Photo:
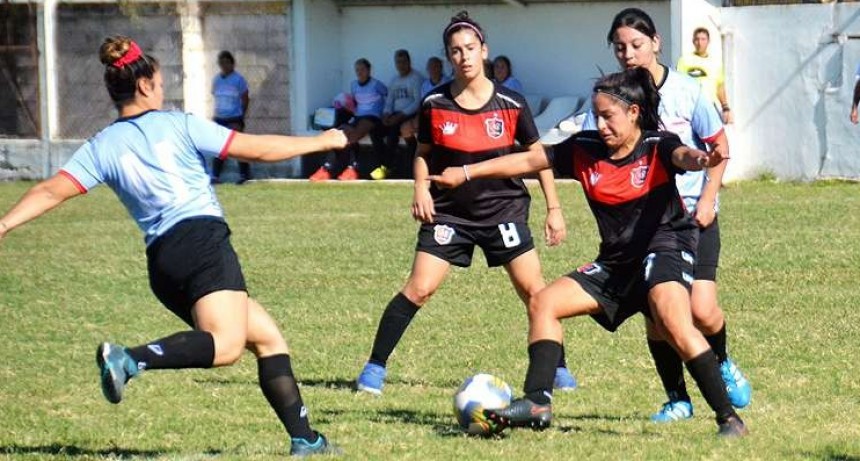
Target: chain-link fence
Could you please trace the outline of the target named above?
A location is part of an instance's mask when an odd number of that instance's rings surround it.
[[[195,9],[188,8],[189,2],[176,1],[96,3],[66,1],[57,3],[54,23],[44,25],[54,28],[56,56],[52,66],[57,90],[57,101],[46,101],[58,110],[57,125],[52,130],[53,137],[60,140],[86,139],[116,118],[116,111],[104,87],[103,67],[98,58],[98,48],[106,36],[119,34],[133,37],[145,51],[160,60],[165,88],[165,108],[186,110],[185,95],[204,101],[205,112],[198,115],[209,117],[212,113],[211,80],[218,74],[217,55],[222,50],[230,50],[236,58],[236,70],[248,80],[251,103],[246,118],[247,131],[259,133],[288,133],[289,127],[290,1],[201,1]],[[47,93],[39,89],[40,78],[37,25],[39,2],[13,3],[0,1],[0,137],[21,137],[38,138],[40,134],[40,99]],[[196,33],[194,44],[202,39],[203,49],[183,50],[183,43]],[[190,84],[185,80],[189,72],[197,72],[195,83]],[[190,53],[197,53],[193,61],[196,65],[184,62]],[[187,21],[190,13],[197,16]]]
[[[35,4],[16,4],[3,1],[0,5],[0,137],[11,138],[37,138],[40,134],[39,81],[39,66],[37,42],[36,9]]]

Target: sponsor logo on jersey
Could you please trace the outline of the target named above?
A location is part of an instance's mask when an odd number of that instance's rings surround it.
[[[595,186],[598,182],[599,181],[601,176],[600,173],[596,172],[597,171],[592,171],[589,176],[589,181],[591,186]]]
[[[595,262],[591,262],[578,268],[577,272],[587,275],[591,276],[599,273],[603,270],[601,266]]]
[[[691,67],[687,72],[690,77],[696,78],[700,78],[707,77],[708,75],[707,70],[703,68],[699,67]]]
[[[638,188],[642,188],[645,184],[646,179],[649,171],[649,165],[645,164],[641,164],[635,167],[631,171],[631,183],[633,187]]]
[[[161,346],[157,344],[149,344],[148,346],[147,344],[147,349],[160,356],[163,356],[163,350]]]
[[[448,121],[443,124],[440,127],[442,134],[446,136],[454,135],[458,128],[458,124]]]
[[[451,227],[446,225],[436,225],[434,228],[434,240],[440,245],[445,245],[450,244],[455,234],[455,230]]]
[[[486,119],[484,123],[485,123],[486,132],[489,137],[493,139],[498,139],[502,137],[505,131],[504,121],[499,117],[497,113],[494,113],[492,118]]]

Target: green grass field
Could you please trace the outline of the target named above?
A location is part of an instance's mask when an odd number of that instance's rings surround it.
[[[252,293],[271,311],[287,335],[312,422],[346,450],[346,459],[540,459],[807,459],[860,460],[860,288],[860,185],[841,183],[803,185],[753,182],[730,185],[723,194],[721,300],[729,320],[729,347],[754,385],[753,405],[742,413],[753,434],[740,441],[717,440],[710,410],[694,391],[695,419],[662,427],[648,422],[648,416],[664,399],[645,344],[643,322],[635,317],[613,336],[585,317],[566,322],[567,359],[582,385],[576,392],[556,395],[554,427],[544,432],[516,431],[493,441],[459,435],[451,410],[451,396],[464,377],[481,370],[496,374],[520,390],[526,367],[525,312],[502,270],[487,270],[480,256],[470,270],[457,270],[412,325],[389,363],[389,383],[382,398],[354,394],[349,387],[368,354],[380,313],[408,275],[417,230],[408,213],[412,189],[404,184],[256,184],[218,188]],[[98,388],[94,351],[100,340],[136,344],[180,330],[184,326],[156,302],[147,285],[142,237],[110,191],[104,187],[7,236],[0,244],[0,329],[0,459],[278,459],[289,449],[285,435],[256,386],[256,365],[250,354],[237,366],[229,369],[147,373],[128,387],[125,401],[116,407],[105,402]],[[562,248],[539,247],[546,277],[551,280],[590,260],[596,253],[596,230],[576,182],[559,185],[570,233]],[[0,209],[6,210],[30,184],[0,183]],[[542,227],[543,202],[537,191],[531,226],[538,236]]]

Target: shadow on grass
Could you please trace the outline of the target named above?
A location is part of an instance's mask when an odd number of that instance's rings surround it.
[[[408,424],[424,426],[430,427],[437,436],[445,438],[453,438],[468,437],[459,428],[457,424],[452,423],[453,419],[452,415],[405,409],[386,409],[375,413],[370,418],[371,421],[382,423],[389,423]],[[486,438],[488,439],[499,438],[500,436]],[[483,437],[475,437],[480,439]]]
[[[815,452],[807,451],[801,453],[805,457],[828,461],[860,461],[860,453],[853,453],[855,454],[848,453],[846,448],[838,447],[827,447],[821,451]]]
[[[299,380],[299,386],[316,387],[337,390],[356,390],[354,379],[321,379],[307,378]],[[393,385],[401,385],[417,387],[427,387],[447,389],[455,389],[459,384],[453,381],[428,383],[423,381],[409,380],[394,378],[386,380],[386,384]],[[193,381],[199,384],[206,384],[240,386],[258,386],[257,381],[240,378],[235,379],[214,377],[204,377],[202,378],[195,378]]]
[[[56,444],[27,446],[28,445],[12,445],[0,446],[0,455],[53,455],[67,457],[99,457],[111,459],[154,458],[161,457],[167,454],[175,453],[174,451],[164,450],[142,450],[116,447],[104,448],[85,448],[73,445]],[[216,456],[221,454],[221,450],[213,450],[211,449],[201,454],[208,456]]]

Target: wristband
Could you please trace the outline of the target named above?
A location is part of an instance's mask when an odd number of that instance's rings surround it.
[[[466,164],[462,166],[464,172],[465,178],[467,182],[471,180],[471,178]]]
[[[727,105],[723,105],[722,108],[723,111],[729,111],[732,109]]]

